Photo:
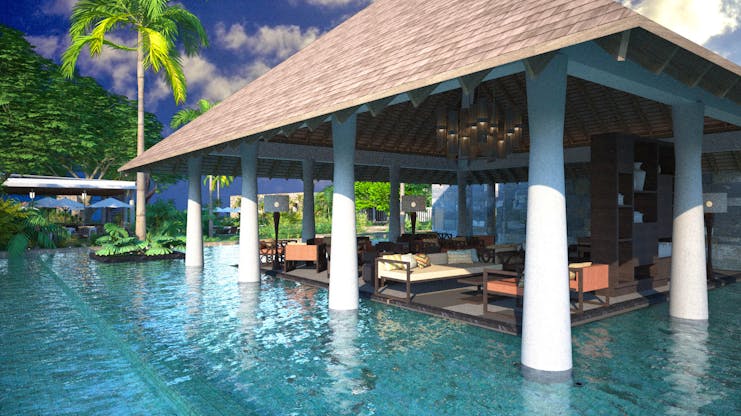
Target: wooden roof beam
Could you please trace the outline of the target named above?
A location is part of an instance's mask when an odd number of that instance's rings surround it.
[[[626,30],[621,33],[621,38],[619,48],[617,52],[616,59],[621,62],[626,60],[629,44],[631,30]]]
[[[697,76],[694,81],[690,82],[688,85],[691,87],[696,87],[712,68],[715,66],[712,62],[708,62],[701,72]]]
[[[366,106],[373,117],[377,117],[394,99],[397,96],[388,96],[390,97],[383,98],[366,104]]]
[[[680,49],[677,45],[672,50],[668,56],[661,65],[658,66],[653,72],[657,75],[661,75],[666,69]]]
[[[527,75],[531,78],[537,78],[540,73],[544,70],[556,54],[553,52],[543,54],[539,55],[529,58],[523,60],[523,64],[524,64]]]
[[[414,108],[418,108],[421,103],[434,91],[438,84],[429,85],[412,91],[406,92]]]
[[[458,78],[458,81],[464,94],[474,95],[475,89],[492,70],[488,69],[489,70],[480,71],[475,73],[462,76]]]
[[[729,85],[728,87],[721,92],[718,96],[719,97],[724,99],[737,84],[741,78],[741,77],[736,77]]]

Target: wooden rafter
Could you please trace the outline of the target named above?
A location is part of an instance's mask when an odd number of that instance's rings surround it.
[[[427,86],[411,91],[407,92],[407,94],[414,108],[419,107],[424,100],[434,91],[438,84],[435,84]]]
[[[609,132],[609,130],[604,123],[597,110],[582,81],[578,78],[574,78],[576,87],[580,93],[583,97],[592,115],[592,117],[597,123],[600,127],[601,133]]]
[[[715,65],[711,62],[707,62],[707,63],[703,69],[693,81],[688,84],[691,87],[696,87],[702,80],[707,74]]]
[[[662,64],[657,67],[654,71],[655,74],[658,75],[662,74],[666,69],[670,63],[671,61],[678,52],[681,49],[677,46],[675,46],[668,56],[663,62]]]

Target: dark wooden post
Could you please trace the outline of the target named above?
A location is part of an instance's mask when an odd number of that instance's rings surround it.
[[[274,256],[273,265],[273,269],[276,270],[280,268],[279,251],[279,232],[280,212],[275,211],[277,212],[273,212],[274,227],[275,239]]]

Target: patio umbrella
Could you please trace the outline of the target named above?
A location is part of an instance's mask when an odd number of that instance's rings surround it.
[[[55,201],[54,207],[63,208],[76,211],[84,210],[85,206],[81,203],[71,200],[67,198],[63,198]]]
[[[33,206],[39,208],[55,208],[57,207],[56,203],[56,199],[50,197],[47,197],[40,199],[37,201],[33,202]]]
[[[107,198],[90,205],[89,208],[130,208],[130,205],[124,202],[114,198]]]

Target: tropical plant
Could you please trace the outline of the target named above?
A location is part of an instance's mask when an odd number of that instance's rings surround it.
[[[171,4],[166,0],[79,0],[73,9],[69,34],[72,42],[62,56],[62,71],[65,76],[72,77],[79,54],[85,46],[89,46],[90,56],[100,55],[104,45],[120,50],[137,52],[137,86],[138,108],[137,135],[137,156],[144,152],[144,71],[151,68],[155,73],[164,68],[166,74],[165,79],[170,86],[176,103],[184,102],[186,98],[186,81],[176,44],[179,39],[188,55],[196,54],[201,47],[207,45],[207,35],[199,19],[179,4]],[[136,235],[143,240],[146,236],[146,210],[145,206],[146,192],[146,173],[137,172],[137,194]],[[138,36],[134,47],[113,42],[110,36],[111,32],[124,28],[135,31]]]
[[[166,235],[153,235],[148,237],[147,242],[147,247],[144,253],[147,256],[164,255],[173,253],[175,251],[184,251],[186,242],[183,236],[174,237]]]
[[[8,244],[8,254],[13,257],[20,256],[24,251],[30,247],[49,248],[56,248],[58,243],[69,237],[69,231],[64,227],[49,220],[47,216],[36,210],[29,210],[27,216],[23,222],[23,228],[21,232],[12,236]]]
[[[172,201],[164,201],[160,200],[150,205],[147,214],[147,221],[150,226],[149,233],[153,235],[160,235],[175,236],[184,235],[186,231],[186,222],[187,220],[186,213],[177,209]]]
[[[29,212],[24,210],[20,203],[11,199],[0,199],[0,249],[6,249],[10,240],[14,235],[22,233],[25,220]]]
[[[170,254],[176,251],[182,251],[185,247],[185,238],[159,234],[154,235],[150,234],[145,241],[140,241],[134,236],[130,236],[127,230],[115,224],[108,223],[104,225],[106,234],[98,238],[95,243],[102,247],[94,253],[101,256],[140,255],[153,256]]]
[[[104,228],[107,233],[96,240],[96,244],[102,247],[96,251],[96,255],[105,256],[138,254],[146,248],[146,243],[140,241],[134,236],[130,236],[127,230],[124,228],[112,223],[105,223]]]

